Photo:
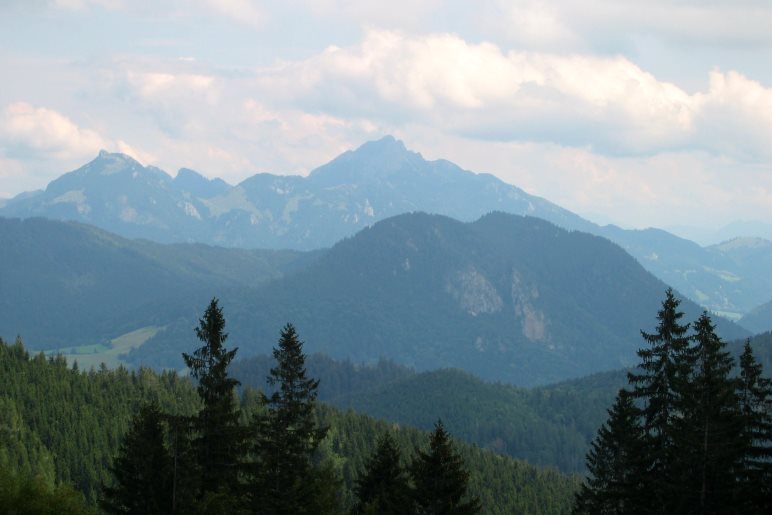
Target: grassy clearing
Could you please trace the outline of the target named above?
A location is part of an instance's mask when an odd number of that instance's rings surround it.
[[[111,345],[93,344],[63,348],[47,351],[47,354],[61,354],[65,356],[69,364],[77,360],[80,369],[86,370],[92,367],[97,368],[103,363],[109,368],[114,368],[126,364],[120,359],[120,355],[127,353],[132,349],[140,346],[157,333],[163,327],[149,326],[122,335],[112,340]]]

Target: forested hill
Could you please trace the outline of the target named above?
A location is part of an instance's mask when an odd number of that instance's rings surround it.
[[[128,373],[125,369],[80,371],[71,369],[62,358],[47,358],[42,355],[29,356],[20,344],[0,344],[0,425],[11,430],[0,432],[0,469],[16,471],[21,474],[38,474],[49,483],[72,483],[92,504],[96,500],[101,484],[108,479],[107,468],[113,457],[133,415],[142,401],[155,400],[167,413],[190,414],[198,408],[196,392],[189,381],[169,372],[159,374],[146,369]],[[459,449],[470,472],[470,491],[481,498],[484,513],[495,514],[534,513],[552,514],[569,512],[578,480],[551,469],[539,468],[471,446],[458,444]],[[334,457],[345,486],[343,496],[350,503],[352,482],[361,471],[366,457],[373,452],[378,436],[395,426],[353,412],[321,407],[319,414],[322,424],[330,426],[329,436],[323,444],[323,451]],[[425,446],[427,434],[406,426],[393,431],[405,451]],[[247,395],[242,407],[248,408],[255,397]]]
[[[143,240],[129,240],[88,225],[35,218],[22,220],[0,218],[0,301],[0,336],[9,339],[21,334],[32,348],[41,349],[101,343],[142,327],[163,325],[176,318],[197,310],[216,292],[224,293],[246,287],[254,287],[288,273],[314,258],[318,254],[289,251],[227,249],[199,244],[164,245]]]
[[[431,429],[437,417],[441,417],[449,431],[461,439],[488,449],[533,463],[558,467],[565,472],[584,472],[585,456],[619,389],[627,384],[627,369],[599,373],[569,381],[529,389],[503,384],[485,382],[470,374],[452,369],[420,372],[385,361],[370,365],[356,365],[348,361],[336,361],[324,355],[311,355],[307,361],[308,370],[315,377],[321,378],[320,399],[344,409],[349,408],[374,417],[427,430]],[[244,385],[262,389],[269,388],[265,381],[273,362],[268,356],[257,356],[234,362],[231,367],[232,372]],[[750,341],[755,355],[763,366],[767,377],[772,377],[772,332],[754,336]],[[737,361],[742,351],[744,340],[729,342],[728,348]]]
[[[443,216],[415,213],[389,218],[341,242],[303,270],[248,293],[247,297],[236,299],[220,297],[228,311],[232,341],[246,354],[267,353],[276,336],[274,329],[291,319],[309,342],[308,351],[370,363],[382,357],[423,370],[447,367],[459,368],[489,380],[499,380],[523,386],[548,383],[633,364],[639,343],[639,330],[652,328],[655,313],[667,286],[646,271],[621,248],[600,237],[564,230],[543,220],[494,212],[473,223],[463,223]],[[187,318],[174,323],[135,352],[136,357],[175,367],[190,341],[190,329],[195,323],[195,312]],[[728,339],[746,336],[746,332],[734,324],[718,320],[721,334]],[[689,318],[696,319],[701,309],[686,299],[682,305]]]

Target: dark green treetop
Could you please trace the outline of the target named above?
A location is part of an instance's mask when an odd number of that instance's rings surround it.
[[[655,513],[669,510],[670,489],[675,488],[672,454],[679,436],[675,419],[683,406],[682,393],[688,384],[694,360],[687,333],[690,324],[680,324],[683,313],[679,309],[680,302],[669,287],[666,292],[666,297],[657,315],[658,325],[655,333],[640,332],[649,347],[640,349],[637,353],[642,360],[637,368],[641,371],[628,373],[628,380],[633,385],[632,397],[642,401],[643,426],[649,441],[647,447],[649,491],[653,493],[651,510]]]
[[[736,382],[730,377],[735,362],[726,350],[726,344],[715,334],[715,326],[705,311],[694,324],[694,368],[691,380],[683,392],[682,416],[674,421],[678,438],[676,442],[674,466],[679,470],[679,502],[676,508],[679,512],[696,510],[696,513],[731,513],[736,507],[735,492],[735,464],[742,446],[735,389]]]
[[[239,484],[239,475],[242,468],[242,459],[245,454],[248,433],[239,423],[239,413],[235,391],[240,382],[228,376],[228,368],[238,349],[228,350],[223,346],[228,337],[224,330],[226,321],[215,297],[210,303],[195,330],[197,336],[204,344],[191,355],[184,353],[183,358],[192,376],[198,383],[197,389],[203,404],[202,408],[192,421],[196,434],[194,441],[201,473],[201,493],[224,493],[230,491]]]
[[[740,360],[740,375],[737,393],[739,398],[741,427],[741,434],[743,441],[739,478],[742,489],[741,498],[746,509],[763,513],[772,511],[772,381],[763,376],[762,367],[754,356],[750,343],[746,341]]]
[[[465,468],[463,460],[455,450],[449,435],[445,430],[441,420],[438,420],[430,437],[428,452],[419,450],[411,466],[411,474],[414,484],[414,498],[418,513],[422,515],[470,515],[478,513],[481,509],[479,498],[469,498],[468,493],[469,474]]]
[[[331,513],[337,510],[337,497],[333,494],[338,487],[331,470],[315,466],[313,458],[320,443],[327,433],[327,427],[319,427],[315,415],[318,381],[307,375],[302,342],[292,324],[287,324],[281,331],[278,346],[272,351],[277,364],[270,371],[267,383],[277,389],[264,401],[268,410],[256,419],[257,430],[255,480],[252,496],[253,509],[260,513],[277,514],[312,514]]]
[[[358,514],[407,515],[413,512],[413,503],[407,473],[401,463],[399,446],[388,431],[378,439],[377,447],[366,463],[364,471],[355,482],[355,491],[358,501],[353,513]]]
[[[641,508],[645,494],[642,481],[643,469],[644,433],[639,421],[639,411],[634,404],[630,392],[623,389],[618,392],[614,405],[608,411],[609,417],[607,422],[601,426],[587,456],[588,478],[577,495],[574,513],[590,515],[601,514],[642,514],[647,512]]]
[[[123,440],[118,453],[110,469],[114,479],[114,484],[103,489],[104,498],[99,502],[106,513],[142,515],[159,515],[172,513],[173,505],[172,492],[173,470],[173,461],[164,443],[165,431],[162,414],[156,404],[146,404],[140,408]]]

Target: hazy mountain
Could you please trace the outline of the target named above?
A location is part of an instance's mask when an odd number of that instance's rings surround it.
[[[32,349],[99,343],[144,326],[162,325],[194,310],[213,296],[233,289],[254,286],[281,275],[315,255],[289,251],[266,251],[216,248],[200,244],[163,245],[146,241],[131,241],[87,225],[32,218],[24,220],[0,218],[0,336],[12,340],[18,333]]]
[[[525,385],[549,382],[632,364],[641,341],[639,329],[653,330],[666,285],[644,270],[633,258],[608,240],[580,232],[569,232],[542,220],[499,213],[490,214],[471,224],[441,216],[418,213],[398,216],[380,222],[339,243],[305,269],[234,299],[221,296],[233,344],[247,354],[269,352],[282,325],[291,320],[306,340],[308,350],[368,363],[382,357],[423,370],[444,367],[462,368],[484,378]],[[172,325],[136,352],[145,362],[177,366],[180,352],[189,350],[193,315]],[[731,323],[717,321],[725,337],[740,337],[748,333]],[[690,320],[696,318],[701,309],[689,301],[683,303]]]
[[[186,168],[181,168],[172,182],[173,187],[178,191],[191,196],[203,199],[208,199],[224,193],[232,187],[220,178],[210,179],[206,178],[197,172]]]
[[[738,323],[746,329],[754,333],[762,333],[768,331],[772,331],[772,301],[771,301],[757,307],[741,318]]]
[[[464,220],[471,220],[495,209],[541,217],[565,227],[588,229],[590,224],[576,215],[545,200],[528,194],[490,175],[467,172],[447,161],[427,161],[390,136],[343,154],[305,177],[258,174],[233,187],[218,179],[210,180],[193,171],[182,168],[175,179],[155,167],[144,167],[128,156],[103,152],[92,162],[53,181],[42,194],[18,196],[0,210],[0,215],[20,217],[37,216],[86,222],[127,237],[141,237],[163,242],[193,241],[235,247],[314,249],[328,246],[381,219],[415,210],[440,213]]]
[[[754,307],[772,298],[772,242],[757,238],[740,238],[709,247],[703,247],[659,229],[625,230],[612,226],[606,226],[591,232],[602,235],[617,243],[637,259],[646,269],[690,298],[714,312],[736,320]]]
[[[29,217],[40,216],[53,219],[72,220],[88,223],[123,236],[133,238],[144,238],[167,242],[190,241],[206,241],[208,228],[200,213],[206,209],[199,199],[178,188],[170,176],[156,167],[144,167],[133,159],[122,154],[112,154],[102,151],[96,159],[76,170],[66,174],[51,182],[43,192],[30,196],[20,196],[13,199],[0,211],[0,215],[10,217]],[[199,233],[201,238],[189,238],[194,233]]]
[[[347,152],[311,172],[308,177],[258,174],[232,187],[218,179],[210,180],[191,170],[181,169],[175,179],[153,167],[144,167],[126,155],[102,153],[91,163],[52,182],[44,192],[20,195],[0,208],[0,215],[22,217],[37,216],[86,222],[127,237],[140,237],[162,242],[200,242],[230,247],[314,249],[329,246],[382,219],[407,212],[422,211],[446,215],[467,222],[495,210],[545,219],[562,227],[601,235],[621,245],[652,273],[709,309],[737,319],[753,307],[772,299],[772,259],[765,258],[748,266],[747,260],[738,260],[718,248],[705,248],[661,230],[630,231],[611,226],[600,227],[544,199],[533,196],[490,175],[472,173],[444,160],[428,161],[390,136]]]

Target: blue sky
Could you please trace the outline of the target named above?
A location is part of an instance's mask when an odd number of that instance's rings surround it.
[[[182,166],[235,183],[256,172],[305,173],[347,149],[391,133],[429,159],[447,158],[470,170],[490,173],[595,220],[636,227],[682,225],[711,228],[736,220],[772,221],[772,9],[772,2],[757,0],[714,1],[669,0],[455,1],[287,0],[283,2],[231,0],[0,0],[0,198],[45,186],[49,180],[92,159],[101,148],[124,152],[173,174]]]

